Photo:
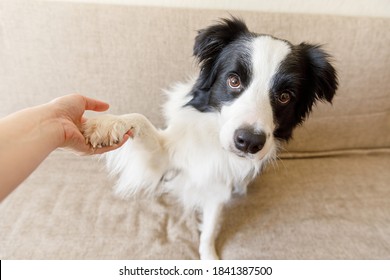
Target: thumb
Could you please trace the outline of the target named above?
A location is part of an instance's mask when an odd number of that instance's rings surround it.
[[[87,97],[83,96],[85,104],[85,110],[99,111],[97,112],[99,112],[108,110],[109,106],[109,104],[105,102]]]

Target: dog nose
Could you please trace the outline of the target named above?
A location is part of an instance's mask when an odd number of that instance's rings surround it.
[[[261,150],[264,146],[267,138],[265,133],[261,131],[256,133],[253,129],[249,128],[240,128],[235,131],[234,135],[234,139],[235,147],[239,150],[246,153],[254,154]]]

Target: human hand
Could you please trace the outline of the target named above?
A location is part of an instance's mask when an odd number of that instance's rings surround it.
[[[82,124],[87,120],[83,115],[86,110],[99,111],[97,112],[106,111],[109,107],[108,103],[86,97],[78,94],[72,94],[66,96],[60,97],[50,102],[49,105],[52,109],[55,118],[60,125],[59,127],[60,147],[69,149],[78,154],[82,155],[101,154],[118,148],[124,144],[130,137],[130,132],[125,134],[122,141],[109,147],[94,148],[87,144],[85,139],[81,131]]]

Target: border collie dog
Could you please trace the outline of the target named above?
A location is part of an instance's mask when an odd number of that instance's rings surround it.
[[[330,63],[330,57],[320,46],[303,43],[296,45],[269,35],[262,35],[250,32],[243,21],[233,17],[219,22],[198,32],[193,50],[194,56],[199,60],[200,71],[198,76],[189,82],[178,84],[167,92],[167,101],[164,107],[167,128],[159,130],[144,116],[136,113],[118,116],[106,115],[90,119],[82,126],[86,141],[94,147],[108,146],[121,140],[125,133],[131,131],[132,138],[120,148],[105,155],[109,172],[118,176],[116,191],[123,196],[131,195],[139,192],[156,193],[167,192],[173,195],[188,209],[199,211],[202,217],[199,251],[201,259],[218,259],[215,246],[220,216],[225,203],[231,199],[233,193],[245,193],[247,186],[259,173],[264,165],[275,159],[280,144],[290,139],[294,128],[305,120],[317,100],[331,102],[338,85],[336,71]]]

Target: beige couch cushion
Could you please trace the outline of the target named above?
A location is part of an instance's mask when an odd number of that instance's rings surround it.
[[[247,198],[236,198],[226,209],[220,234],[217,240],[217,250],[223,259],[388,259],[390,255],[390,223],[389,209],[390,155],[381,156],[373,154],[364,156],[364,162],[354,157],[323,158],[283,160],[274,168],[270,168],[250,186]],[[183,216],[177,205],[169,198],[137,198],[122,200],[114,197],[111,191],[112,181],[108,180],[105,172],[99,172],[103,165],[92,158],[79,158],[65,152],[56,152],[49,157],[38,170],[14,193],[0,205],[0,259],[199,259],[197,248],[199,240],[195,215]]]

